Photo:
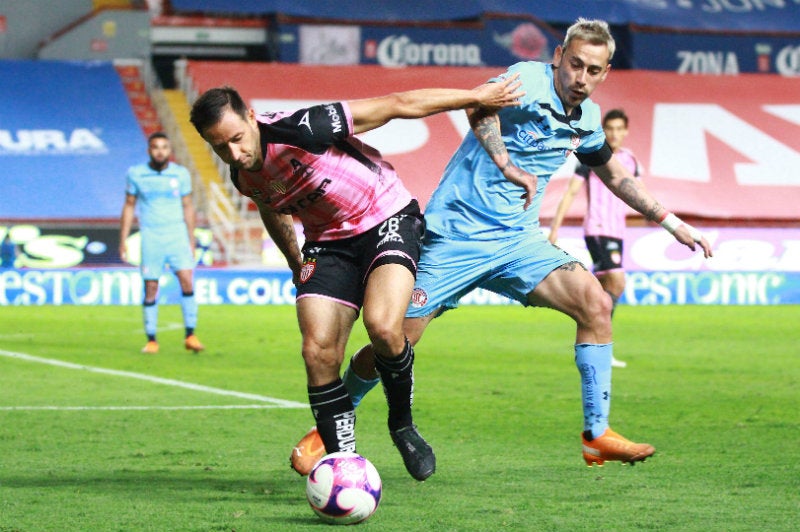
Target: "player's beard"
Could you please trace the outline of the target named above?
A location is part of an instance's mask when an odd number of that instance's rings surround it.
[[[168,166],[169,162],[169,158],[166,158],[158,160],[151,157],[150,165],[154,170],[158,171],[162,171]]]

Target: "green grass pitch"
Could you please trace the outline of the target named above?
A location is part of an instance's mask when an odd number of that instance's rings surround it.
[[[635,467],[611,463],[602,468],[587,468],[581,459],[579,434],[582,426],[578,373],[573,362],[574,324],[554,311],[513,307],[465,307],[436,319],[417,348],[415,420],[438,454],[437,473],[426,482],[417,484],[405,471],[386,431],[386,408],[381,391],[370,393],[358,411],[358,449],[375,464],[383,479],[383,499],[377,513],[360,527],[373,531],[620,530],[796,530],[800,519],[800,306],[749,307],[620,307],[615,314],[615,355],[629,366],[614,372],[611,424],[622,435],[657,446],[657,456]],[[159,355],[142,356],[141,310],[136,307],[0,307],[0,532],[93,531],[284,531],[325,529],[304,500],[305,480],[288,468],[289,450],[313,423],[307,400],[294,307],[201,307],[198,334],[208,350],[196,356],[183,350],[179,307],[162,306]],[[366,340],[360,323],[356,325],[347,356]]]

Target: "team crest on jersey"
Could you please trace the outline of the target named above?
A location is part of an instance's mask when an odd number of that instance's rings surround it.
[[[316,267],[316,259],[307,259],[304,263],[301,269],[300,276],[300,282],[303,283],[307,282],[312,276],[314,274]]]
[[[272,181],[269,185],[270,189],[274,192],[280,194],[286,194],[286,184],[280,181]]]
[[[610,258],[613,263],[618,265],[622,263],[622,258],[620,252],[615,250],[610,253]]]
[[[580,144],[580,136],[578,135],[572,135],[570,140],[571,144],[574,148],[577,148]]]
[[[412,292],[411,299],[411,305],[416,308],[424,307],[428,300],[428,296],[424,289],[419,288],[415,288]]]

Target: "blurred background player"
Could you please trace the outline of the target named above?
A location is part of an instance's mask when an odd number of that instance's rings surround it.
[[[145,287],[143,306],[143,317],[147,342],[141,352],[149,354],[157,354],[160,348],[156,338],[158,316],[158,297],[159,280],[166,264],[176,274],[182,294],[181,305],[185,329],[185,348],[196,353],[205,348],[194,333],[197,322],[198,308],[193,289],[195,210],[192,202],[191,176],[186,168],[170,161],[171,147],[168,137],[162,132],[152,133],[148,140],[149,162],[133,166],[128,170],[125,202],[121,213],[119,254],[123,262],[127,260],[127,239],[131,230],[138,200],[139,210],[138,216],[141,241],[141,272]]]
[[[593,262],[592,271],[612,300],[612,318],[616,305],[625,287],[625,274],[622,262],[623,252],[623,242],[628,206],[612,192],[592,170],[586,165],[578,163],[577,158],[572,157],[568,160],[567,165],[572,163],[574,170],[566,191],[560,201],[555,214],[548,239],[551,243],[556,244],[560,227],[576,195],[586,181],[587,185],[587,206],[583,224],[585,242]],[[606,113],[603,119],[603,129],[608,143],[617,159],[636,177],[640,176],[638,163],[633,153],[622,145],[628,134],[628,117],[622,109],[612,109]],[[612,367],[626,367],[625,362],[612,358]]]

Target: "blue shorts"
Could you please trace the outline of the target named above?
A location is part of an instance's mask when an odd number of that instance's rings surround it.
[[[415,287],[406,316],[413,318],[426,316],[439,309],[445,310],[456,308],[460,299],[476,288],[482,288],[527,305],[527,297],[548,274],[562,265],[578,260],[550,243],[542,233],[532,234],[526,233],[519,237],[494,241],[476,240],[458,240],[444,237],[428,232],[424,238]]]
[[[143,280],[158,280],[162,274],[167,264],[174,273],[181,270],[190,270],[194,268],[195,262],[192,256],[187,230],[185,226],[164,228],[141,228],[141,272]]]

